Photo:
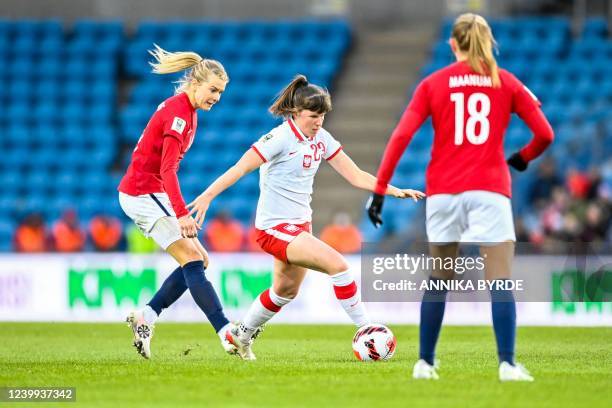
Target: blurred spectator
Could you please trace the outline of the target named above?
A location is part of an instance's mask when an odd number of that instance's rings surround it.
[[[105,252],[117,250],[122,236],[122,226],[119,220],[115,217],[103,215],[99,215],[92,219],[89,225],[89,233],[93,244],[96,250]]]
[[[563,242],[573,242],[577,241],[580,235],[581,231],[580,221],[576,215],[571,212],[563,214],[561,228],[554,233],[552,237]]]
[[[225,252],[236,252],[241,250],[242,248],[245,236],[245,232],[241,224],[237,221],[231,218],[231,215],[225,211],[221,211],[208,225],[204,233],[204,237],[208,245],[207,248],[212,251]]]
[[[56,251],[61,252],[75,252],[83,250],[86,240],[86,235],[80,227],[77,215],[74,210],[70,209],[70,210],[65,211],[61,218],[53,225],[52,234]]]
[[[561,231],[563,224],[563,215],[568,210],[570,198],[563,187],[554,187],[552,194],[552,202],[546,206],[542,212],[541,221],[544,233],[555,233]]]
[[[323,228],[321,235],[321,240],[325,242],[336,250],[341,253],[352,253],[359,252],[361,249],[362,238],[359,229],[351,223],[350,216],[344,212],[340,212],[335,215],[331,224]]]
[[[590,200],[594,200],[594,199],[598,198],[603,187],[602,188],[603,181],[601,171],[597,168],[592,168],[588,175],[589,181],[589,188],[587,192],[586,198]]]
[[[581,199],[586,198],[589,193],[591,186],[591,181],[588,175],[575,169],[570,169],[567,176],[567,187],[572,197]]]
[[[539,206],[541,202],[549,200],[552,195],[553,189],[562,185],[562,181],[558,175],[555,161],[551,158],[547,158],[539,165],[537,174],[536,175],[531,186],[529,194],[529,198],[532,204],[536,206]]]
[[[23,220],[22,224],[17,227],[14,238],[14,247],[17,252],[24,252],[28,253],[39,252],[44,252],[49,250],[49,244],[47,231],[42,217],[39,213],[35,213],[28,216]]]
[[[126,235],[127,251],[131,253],[137,253],[141,254],[157,252],[159,248],[153,239],[145,237],[138,227],[131,222],[127,227],[126,231]]]
[[[585,214],[585,224],[580,237],[583,242],[597,242],[604,241],[606,238],[607,232],[609,225],[610,214],[606,212],[596,203],[590,203],[587,207]]]

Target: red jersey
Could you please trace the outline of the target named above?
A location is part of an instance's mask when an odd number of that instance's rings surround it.
[[[430,162],[426,172],[426,194],[455,194],[470,190],[485,190],[511,196],[511,182],[509,170],[504,157],[503,138],[512,113],[518,114],[534,132],[535,138],[528,146],[521,150],[521,155],[525,161],[530,161],[542,152],[552,140],[552,130],[540,110],[540,102],[515,76],[503,69],[499,70],[501,87],[493,88],[491,76],[477,74],[466,62],[457,62],[435,72],[423,80],[418,86],[407,108],[388,145],[378,174],[377,193],[383,194],[399,159],[414,133],[427,117],[431,114],[434,131],[434,139]]]
[[[118,188],[119,191],[133,196],[161,192],[167,193],[177,218],[184,216],[189,212],[182,196],[178,182],[177,173],[180,162],[192,144],[197,126],[197,114],[188,97],[184,92],[167,99],[160,104],[148,123],[133,152],[131,162]]]

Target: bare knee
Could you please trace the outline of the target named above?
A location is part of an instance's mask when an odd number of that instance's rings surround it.
[[[171,254],[177,261],[182,266],[189,262],[200,261],[204,260],[202,253],[197,249],[193,243],[185,239],[183,239],[174,243],[168,247],[167,252]]]
[[[204,259],[202,255],[199,251],[195,250],[190,250],[185,253],[185,261],[186,263],[190,262],[199,261],[204,261]]]
[[[349,268],[349,266],[346,260],[341,256],[339,256],[330,263],[328,270],[329,275],[333,275],[347,271]]]
[[[299,284],[292,282],[283,282],[279,283],[274,283],[273,288],[274,293],[279,296],[285,298],[290,299],[294,299],[297,295],[299,291]]]

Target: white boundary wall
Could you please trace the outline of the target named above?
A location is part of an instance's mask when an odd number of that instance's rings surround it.
[[[92,321],[121,322],[129,310],[144,305],[177,264],[167,255],[136,256],[121,254],[39,255],[0,255],[0,321]],[[218,291],[230,319],[239,320],[255,296],[270,285],[272,261],[267,254],[211,254],[211,265],[206,274]],[[316,272],[309,272],[296,300],[287,306],[274,318],[274,322],[291,323],[350,323],[335,298],[328,277]],[[612,303],[593,304],[568,302],[556,303],[518,303],[518,321],[520,325],[612,326]],[[418,324],[419,303],[367,303],[368,309],[374,321],[396,324]],[[490,304],[486,303],[448,303],[445,318],[447,324],[471,325],[490,324]],[[187,292],[178,302],[162,314],[162,321],[205,321],[204,317]],[[350,256],[349,260],[355,275],[359,278],[360,256]]]

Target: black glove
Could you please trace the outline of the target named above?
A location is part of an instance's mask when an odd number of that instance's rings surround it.
[[[510,156],[507,160],[507,164],[517,170],[521,172],[526,170],[528,166],[528,164],[521,156],[519,152],[516,152]]]
[[[382,209],[384,201],[384,196],[379,194],[374,193],[370,198],[367,203],[366,208],[369,218],[373,225],[377,228],[383,224],[381,216]]]

